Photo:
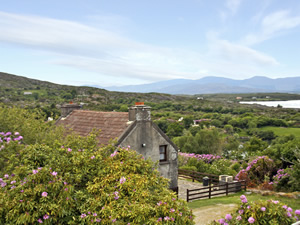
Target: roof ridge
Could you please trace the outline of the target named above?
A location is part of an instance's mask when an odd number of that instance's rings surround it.
[[[75,112],[73,111],[80,112],[78,111],[82,112],[86,112],[101,113],[114,113],[123,114],[127,114],[130,112],[118,112],[112,111],[106,112],[108,111],[102,111],[88,110],[84,110],[78,109],[80,110],[74,110],[71,112]]]

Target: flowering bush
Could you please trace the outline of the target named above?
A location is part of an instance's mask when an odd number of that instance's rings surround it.
[[[248,163],[248,165],[246,169],[241,169],[234,179],[239,180],[247,180],[247,185],[249,186],[253,186],[258,185],[264,182],[266,176],[270,177],[273,172],[275,168],[275,164],[272,159],[266,156],[261,156]]]
[[[179,153],[180,157],[181,155],[185,161],[186,162],[187,162],[189,158],[194,158],[198,160],[204,161],[206,163],[211,163],[215,160],[223,158],[222,157],[218,155],[208,154],[203,154],[187,153]]]
[[[295,211],[291,208],[279,202],[274,200],[262,201],[253,202],[249,203],[245,195],[241,195],[240,198],[242,203],[235,213],[224,216],[226,217],[210,223],[214,225],[218,224],[227,225],[242,225],[246,224],[261,225],[265,224],[280,225],[289,225],[299,220],[300,214],[300,210],[295,210]]]
[[[179,165],[181,169],[187,169],[195,171],[195,167],[198,172],[207,173],[218,175],[225,174],[231,175],[235,175],[236,173],[231,167],[232,162],[230,160],[224,159],[221,156],[209,154],[205,154],[185,153],[179,153]]]
[[[0,175],[1,177],[1,172],[3,168],[8,166],[9,164],[10,159],[13,155],[15,156],[22,147],[20,146],[23,138],[19,133],[20,132],[13,132],[15,133],[9,132],[0,132]]]
[[[82,144],[72,140],[63,145],[57,142],[51,146],[39,144],[24,146],[17,150],[17,154],[12,154],[7,163],[13,163],[14,167],[10,166],[3,168],[0,178],[0,224],[35,224],[39,223],[50,224],[89,224],[96,223],[109,224],[113,223],[120,224],[173,224],[194,224],[192,212],[188,208],[186,202],[177,199],[174,193],[168,189],[168,181],[160,175],[150,160],[145,160],[133,150],[118,148],[110,145],[97,150],[93,148],[80,148],[86,145],[90,140],[81,140]]]

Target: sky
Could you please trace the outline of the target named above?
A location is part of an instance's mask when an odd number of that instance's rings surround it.
[[[149,83],[173,79],[199,79],[206,76],[214,76],[238,79],[244,79],[256,76],[265,76],[272,78],[300,76],[300,1],[296,0],[153,0],[55,0],[48,1],[37,0],[0,0],[0,71],[35,79],[48,81],[60,84],[79,85],[97,85],[103,87]]]

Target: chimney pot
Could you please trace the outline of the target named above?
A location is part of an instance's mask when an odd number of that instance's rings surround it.
[[[151,121],[151,107],[143,105],[145,104],[143,102],[142,104],[133,106],[129,108],[129,121]]]

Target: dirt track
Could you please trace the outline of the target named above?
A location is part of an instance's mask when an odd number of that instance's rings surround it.
[[[217,205],[204,207],[193,209],[193,214],[196,216],[195,221],[197,225],[205,225],[214,220],[217,220],[223,217],[224,218],[226,214],[234,212],[237,209],[238,205],[234,204],[215,204]],[[186,200],[186,189],[195,189],[203,187],[201,183],[187,181],[186,179],[180,179],[179,177],[178,181],[179,191],[179,198]]]

